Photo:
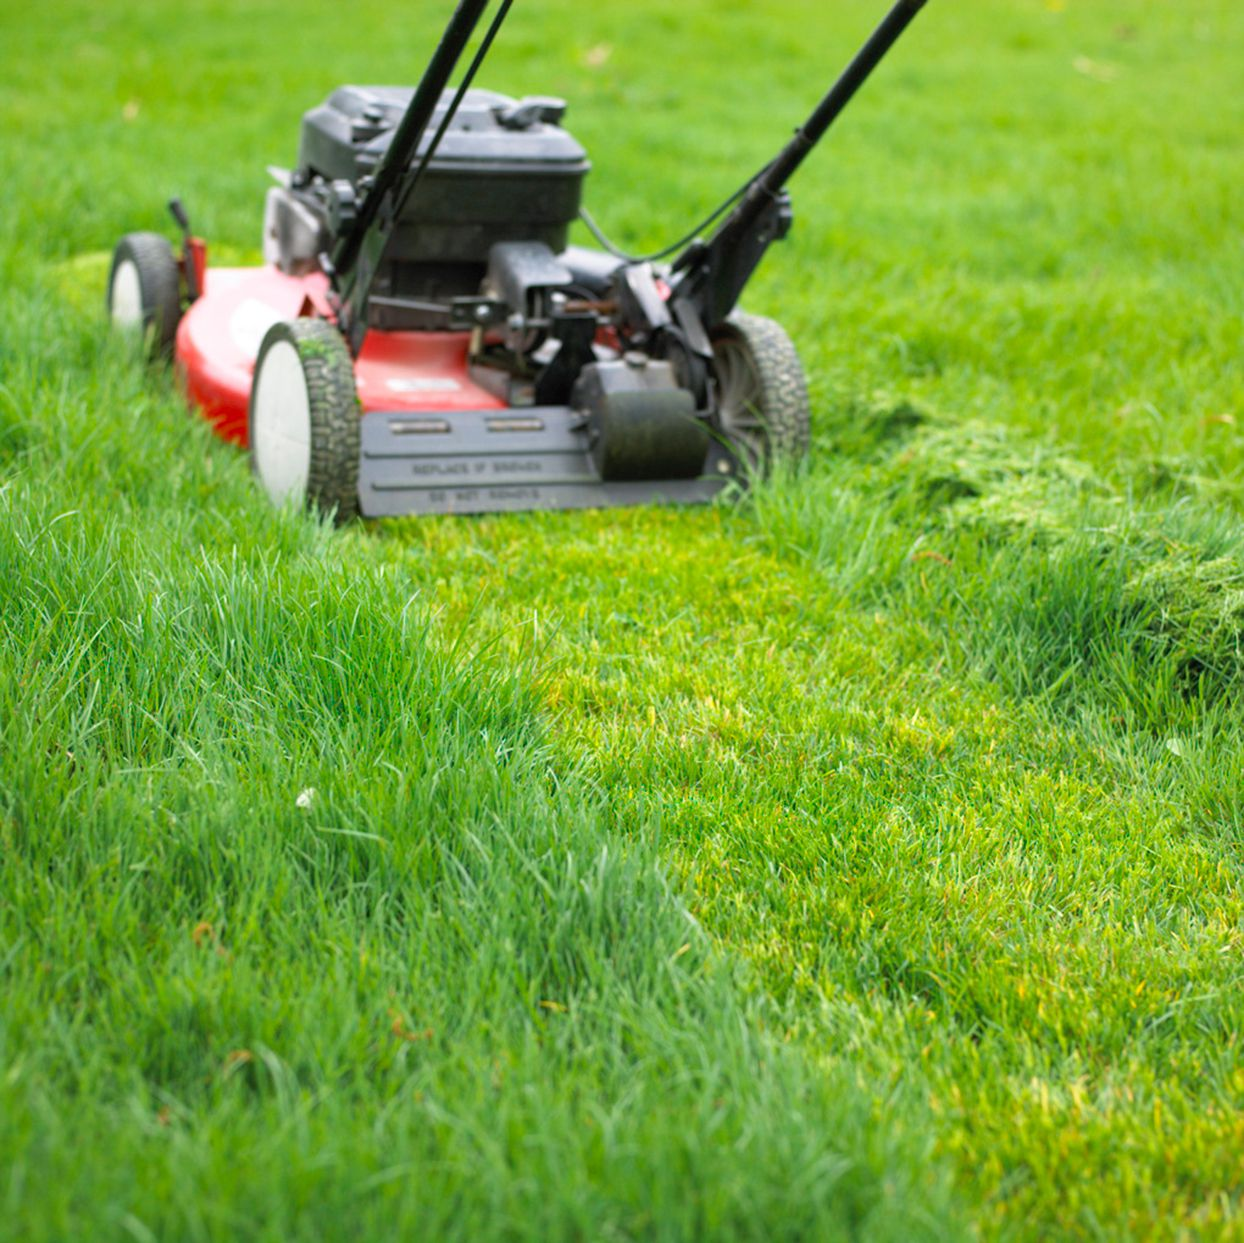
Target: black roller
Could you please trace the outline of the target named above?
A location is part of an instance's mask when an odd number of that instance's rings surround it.
[[[605,481],[627,481],[695,478],[702,472],[709,447],[709,433],[703,421],[697,417],[694,396],[676,385],[669,364],[643,358],[630,362],[597,363],[584,367],[571,404],[588,415],[589,452],[600,478]]]

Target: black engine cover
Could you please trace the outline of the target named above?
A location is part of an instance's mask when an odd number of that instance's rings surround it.
[[[567,131],[543,118],[560,114],[556,101],[521,101],[493,92],[473,88],[466,94],[414,195],[408,200],[385,254],[389,260],[401,263],[470,263],[485,266],[493,244],[510,241],[543,242],[556,254],[566,247],[568,227],[578,216],[582,182],[590,167],[584,149]],[[299,177],[357,183],[377,168],[412,97],[412,87],[345,86],[335,90],[325,104],[304,114],[299,155]],[[421,159],[454,94],[446,90],[415,158]]]

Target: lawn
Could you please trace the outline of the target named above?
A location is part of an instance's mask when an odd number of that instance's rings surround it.
[[[299,115],[342,81],[412,81],[449,7],[196,0],[120,7],[50,0],[0,14],[0,1090],[0,1239],[53,1240],[1244,1239],[1244,249],[1241,245],[1244,11],[1225,0],[935,0],[793,186],[797,224],[747,292],[747,308],[782,319],[802,352],[813,394],[814,450],[808,466],[717,507],[327,525],[266,506],[247,469],[102,322],[107,253],[124,231],[170,227],[162,204],[176,191],[219,257],[256,259],[266,166],[293,160]],[[638,0],[626,6],[519,0],[481,84],[569,99],[568,125],[594,156],[587,205],[626,246],[651,247],[680,234],[769,156],[879,17],[885,0]]]

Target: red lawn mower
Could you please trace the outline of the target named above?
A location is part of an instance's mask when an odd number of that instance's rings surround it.
[[[222,437],[249,448],[256,476],[275,503],[293,499],[344,520],[352,517],[705,501],[774,461],[807,453],[810,415],[803,371],[790,338],[776,322],[736,312],[738,298],[770,244],[787,234],[793,219],[785,184],[926,1],[900,0],[786,147],[685,239],[657,255],[629,256],[612,246],[579,205],[587,155],[561,124],[566,104],[549,97],[509,98],[471,85],[514,0],[502,1],[458,89],[446,87],[490,0],[461,0],[417,88],[344,86],[303,117],[297,169],[274,172],[263,219],[264,266],[212,269],[178,199],[169,206],[185,240],[179,257],[159,233],[130,233],[115,248],[106,298],[114,323],[144,330],[154,355],[173,358],[185,391]],[[567,246],[569,226],[582,215],[604,250]]]

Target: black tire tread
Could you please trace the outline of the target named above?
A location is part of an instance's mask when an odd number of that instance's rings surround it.
[[[744,344],[751,356],[761,393],[759,413],[766,426],[764,467],[779,461],[794,463],[805,457],[810,449],[810,403],[804,369],[794,345],[784,328],[772,319],[736,310],[726,322],[713,331],[713,339],[729,333]]]
[[[256,362],[256,378],[270,345],[281,339],[294,345],[301,361],[309,398],[311,448],[306,500],[308,507],[327,515],[332,513],[335,524],[342,525],[358,516],[358,477],[360,448],[359,407],[352,359],[339,330],[323,319],[303,318],[276,324],[266,334]],[[254,422],[253,387],[247,424]]]
[[[143,318],[148,356],[154,360],[166,360],[171,358],[182,310],[181,271],[170,242],[163,235],[151,232],[136,232],[125,235],[115,248],[109,275],[107,300],[110,311],[113,280],[117,267],[126,257],[133,262],[138,272],[143,304]]]

